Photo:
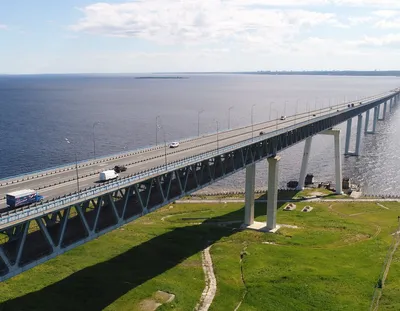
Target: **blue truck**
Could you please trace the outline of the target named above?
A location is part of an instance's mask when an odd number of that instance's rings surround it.
[[[43,196],[39,195],[36,190],[26,189],[22,190],[20,190],[6,194],[6,202],[9,207],[14,208],[26,205],[37,202],[40,202],[43,198]]]

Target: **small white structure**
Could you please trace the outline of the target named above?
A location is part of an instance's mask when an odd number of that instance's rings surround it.
[[[314,208],[310,206],[306,206],[300,211],[305,212],[311,212],[313,209]]]
[[[286,211],[292,211],[296,209],[296,205],[292,203],[288,203],[290,204],[287,204],[283,210]]]

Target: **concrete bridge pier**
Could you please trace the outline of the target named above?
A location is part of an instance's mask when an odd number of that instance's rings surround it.
[[[296,190],[300,190],[298,191],[304,190],[306,173],[307,173],[307,169],[308,165],[310,150],[311,149],[312,137],[310,137],[306,139],[305,144],[303,156],[302,163],[299,180]]]
[[[278,189],[279,185],[278,182],[279,170],[279,166],[280,156],[276,156],[267,159],[269,164],[268,173],[268,184],[267,207],[267,225],[266,227],[267,231],[273,232],[273,230],[277,229],[276,220],[277,209]]]
[[[381,118],[381,110],[382,110],[381,108],[382,104],[381,104],[376,107],[378,112],[377,120],[379,121],[383,121],[384,119],[384,114]]]
[[[367,134],[371,133],[369,132],[371,131],[368,131],[369,122],[370,114],[370,110],[367,110],[366,112],[365,127],[364,133]]]
[[[379,114],[378,107],[376,107],[374,108],[373,123],[373,127],[371,132],[369,133],[374,134],[376,133],[376,128],[378,117],[378,112]]]
[[[254,212],[255,190],[255,174],[256,172],[255,163],[252,164],[246,167],[246,172],[245,193],[245,217],[244,224],[245,226],[249,226],[253,224],[254,222]]]
[[[370,111],[372,110],[368,110],[366,113],[365,130],[365,134],[375,134],[376,132],[376,127],[379,114],[379,107],[374,107],[372,123],[372,130],[370,130],[368,129],[370,116]]]
[[[352,120],[353,119],[348,119],[347,122],[346,136],[345,147],[345,155],[348,155],[349,153],[349,149],[351,136]]]
[[[387,113],[387,107],[388,101],[385,101],[384,105],[383,114],[383,120],[385,120]]]
[[[361,137],[362,127],[362,114],[360,114],[359,116],[358,114],[357,128],[356,145],[354,154],[355,156],[359,156],[360,152]]]
[[[334,137],[334,143],[335,163],[335,180],[336,194],[343,194],[342,187],[342,167],[341,152],[340,131],[339,129],[333,129],[322,132],[321,133],[321,134],[328,135],[333,135]]]
[[[267,158],[269,167],[268,170],[268,182],[267,205],[267,221],[262,223],[260,222],[254,222],[254,201],[255,197],[254,193],[255,189],[255,164],[252,164],[246,167],[245,204],[245,219],[242,228],[244,228],[273,233],[280,227],[276,224],[278,189],[279,185],[278,182],[280,157],[278,156]]]
[[[387,108],[387,101],[383,103],[383,109],[381,109],[382,104],[377,107],[378,109],[378,121],[384,121],[386,116]],[[380,116],[381,114],[381,110],[383,110],[382,112],[382,116]]]

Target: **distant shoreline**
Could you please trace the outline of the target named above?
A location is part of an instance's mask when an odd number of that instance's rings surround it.
[[[128,77],[136,79],[189,79],[189,75],[258,75],[267,75],[274,76],[272,75],[291,76],[373,76],[396,77],[400,77],[400,70],[374,71],[356,71],[348,70],[326,71],[264,71],[254,71],[210,72],[162,72],[140,73],[63,73],[24,74],[0,74],[0,78],[23,77],[67,77]]]
[[[190,77],[174,76],[167,76],[163,77],[153,76],[143,76],[141,77],[135,77],[135,79],[187,79]]]

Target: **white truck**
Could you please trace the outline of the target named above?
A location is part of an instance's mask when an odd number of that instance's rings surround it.
[[[100,181],[105,181],[117,178],[120,175],[113,170],[108,170],[101,172],[99,176]]]

